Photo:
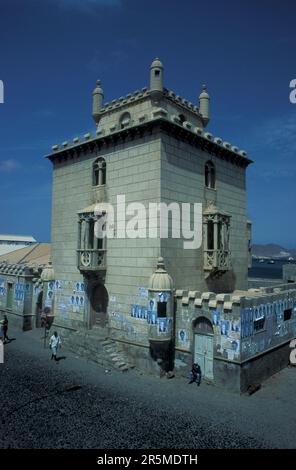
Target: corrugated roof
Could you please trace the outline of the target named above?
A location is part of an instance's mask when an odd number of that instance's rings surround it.
[[[36,242],[36,240],[34,237],[30,236],[13,235],[7,234],[0,234],[0,239],[1,241],[20,242]]]
[[[28,246],[0,256],[0,263],[5,261],[9,264],[19,264],[28,266],[39,265],[46,265],[50,258],[50,253],[51,245],[48,243],[35,243],[35,244]]]
[[[1,244],[0,242],[0,256],[4,255],[16,250],[24,248],[26,246],[28,246],[32,244],[30,243],[20,243],[12,245],[5,244]]]

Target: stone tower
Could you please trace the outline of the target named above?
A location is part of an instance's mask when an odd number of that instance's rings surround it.
[[[167,271],[174,280],[174,288],[201,292],[228,293],[247,287],[248,258],[248,234],[246,212],[246,169],[251,162],[244,151],[205,130],[209,120],[209,95],[204,87],[199,99],[199,107],[164,86],[164,67],[159,59],[155,59],[150,66],[150,85],[107,103],[103,101],[103,91],[99,81],[93,93],[93,117],[97,126],[93,131],[53,147],[49,158],[53,165],[52,238],[52,259],[55,276],[60,282],[59,299],[55,303],[55,315],[61,325],[79,328],[107,327],[112,337],[123,340],[132,353],[139,357],[146,357],[149,350],[149,337],[151,329],[147,321],[148,286],[158,258],[163,257]],[[172,205],[190,204],[190,212],[196,203],[202,207],[198,230],[203,233],[201,246],[184,250],[185,234],[175,237],[169,232],[167,239],[160,236],[160,211],[149,217],[150,204],[158,205],[165,202],[168,211],[169,227],[176,214],[172,215]],[[130,204],[134,204],[139,226],[147,228],[145,236],[128,237],[116,219],[110,238],[102,240],[96,237],[94,231],[98,219],[114,210],[115,215]],[[125,212],[126,224],[135,213]],[[144,213],[136,204],[144,206]]]

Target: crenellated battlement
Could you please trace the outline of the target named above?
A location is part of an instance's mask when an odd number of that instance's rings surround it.
[[[66,140],[60,144],[56,144],[52,146],[53,154],[48,156],[50,159],[54,159],[54,156],[64,154],[71,150],[80,149],[82,146],[102,140],[106,141],[106,139],[115,137],[115,135],[128,132],[128,131],[155,121],[161,119],[178,126],[191,135],[194,135],[202,140],[203,147],[207,143],[213,147],[213,151],[224,154],[228,153],[232,156],[237,158],[244,159],[247,164],[251,162],[247,157],[246,152],[232,145],[218,137],[214,137],[211,133],[205,131],[201,128],[187,121],[181,122],[179,118],[175,113],[169,113],[165,108],[154,108],[149,114],[145,113],[138,115],[136,119],[131,119],[131,123],[122,130],[119,125],[113,124],[108,128],[98,127],[94,136],[90,131],[86,133],[81,137],[77,136],[71,141]]]
[[[250,289],[247,291],[239,291],[232,294],[223,294],[225,293],[216,294],[212,292],[205,292],[181,290],[175,290],[175,297],[179,306],[185,306],[202,310],[208,310],[231,311],[239,309],[257,307],[255,306],[267,303],[271,303],[277,300],[287,299],[292,297],[296,299],[296,282],[293,289],[293,284],[289,283],[290,284],[283,284],[273,287],[269,287],[257,289]]]

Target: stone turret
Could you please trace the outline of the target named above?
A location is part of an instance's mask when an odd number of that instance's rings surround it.
[[[202,92],[199,97],[199,111],[203,119],[205,127],[207,125],[210,119],[210,98],[206,88],[206,85],[203,85],[203,89]]]
[[[51,260],[48,263],[42,271],[41,276],[41,280],[44,282],[54,281],[55,279],[55,275]]]
[[[166,271],[163,258],[159,256],[157,264],[157,268],[150,278],[148,290],[148,321],[150,328],[149,337],[159,340],[167,340],[171,338],[173,323],[174,308],[173,297],[173,281],[171,277]]]
[[[96,84],[96,88],[94,90],[92,94],[93,98],[93,110],[92,114],[94,121],[98,124],[100,120],[100,111],[103,105],[104,94],[103,89],[102,89],[100,80],[97,80]]]
[[[174,327],[174,309],[173,286],[173,281],[171,277],[166,271],[163,258],[159,256],[157,264],[157,268],[150,278],[148,290],[148,332],[150,345],[150,349],[152,357],[159,365],[162,371],[167,372],[173,369],[172,360],[172,346]]]
[[[152,316],[151,326],[153,327],[151,331],[154,332],[152,336],[162,338],[167,335],[160,334],[166,331],[161,331],[161,328],[154,329],[154,326],[159,326],[159,321],[167,321],[168,319],[173,317],[173,281],[171,277],[166,271],[163,258],[159,256],[157,263],[157,268],[150,278],[148,290],[148,312],[150,312]],[[169,328],[166,332],[167,334],[168,332]]]
[[[150,88],[152,99],[156,100],[156,101],[160,99],[163,93],[163,79],[164,69],[163,65],[157,57],[152,63],[150,67]]]

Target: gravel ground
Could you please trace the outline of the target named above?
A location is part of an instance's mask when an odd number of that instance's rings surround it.
[[[59,353],[67,356],[57,364],[50,360],[50,350],[43,347],[39,331],[24,333],[10,330],[10,336],[17,338],[5,346],[5,364],[0,364],[1,410],[0,448],[86,448],[109,449],[188,449],[211,448],[295,448],[296,430],[295,422],[296,404],[294,397],[296,368],[288,368],[267,381],[260,391],[250,397],[236,395],[204,383],[199,388],[194,384],[188,385],[186,380],[177,378],[170,379],[147,376],[135,371],[124,373],[113,370],[106,372],[104,368],[64,351]]]

